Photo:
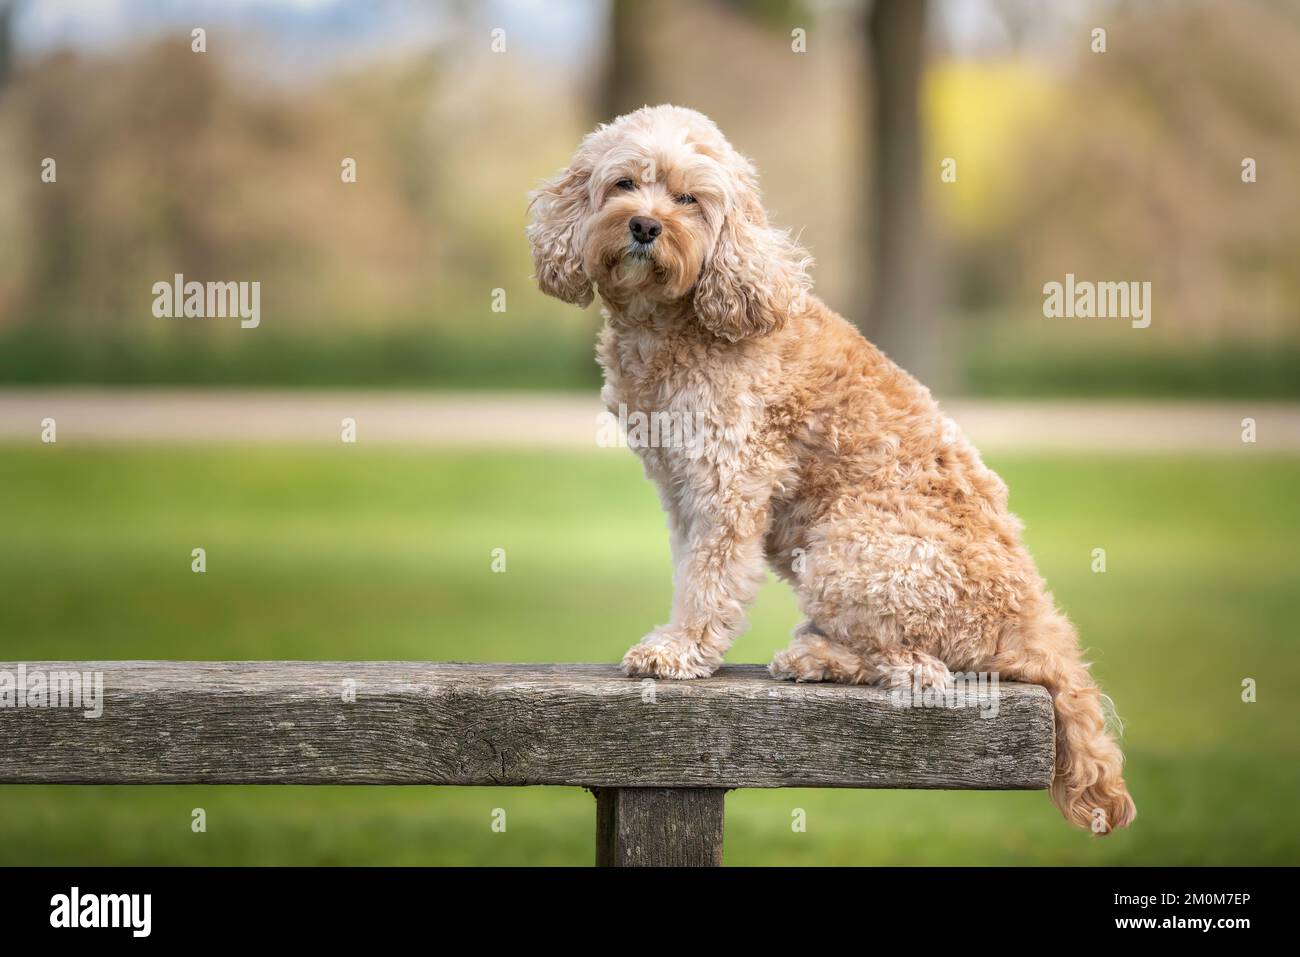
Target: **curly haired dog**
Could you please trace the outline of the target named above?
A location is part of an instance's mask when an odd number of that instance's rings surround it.
[[[1046,686],[1053,695],[1057,722],[1057,763],[1051,796],[1069,821],[1098,832],[1129,825],[1136,812],[1122,777],[1122,753],[1105,728],[1102,697],[1082,659],[1073,627],[1055,605],[1020,538],[1021,524],[1007,509],[1007,489],[922,386],[810,293],[809,257],[788,234],[768,224],[753,167],[706,116],[682,107],[662,106],[637,110],[589,133],[566,168],[533,194],[528,235],[541,291],[584,307],[598,294],[606,308],[597,352],[605,376],[603,400],[611,410],[690,416],[702,426],[694,444],[636,443],[647,474],[656,484],[669,520],[675,589],[671,619],[626,652],[626,673],[688,680],[713,674],[740,630],[769,565],[792,585],[806,619],[770,666],[780,678],[901,686],[945,687],[954,671],[985,671]]]

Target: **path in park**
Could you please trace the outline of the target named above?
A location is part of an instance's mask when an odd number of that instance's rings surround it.
[[[342,418],[355,419],[358,442],[410,443],[427,445],[595,447],[600,406],[596,395],[528,393],[415,393],[411,392],[99,389],[0,389],[0,441],[39,441],[43,419],[55,419],[58,442],[206,443],[210,442],[339,443]],[[943,408],[982,450],[1049,450],[1241,452],[1244,419],[1254,419],[1258,450],[1300,451],[1300,404],[1242,401],[1210,403],[1120,401],[1114,402],[952,400]]]

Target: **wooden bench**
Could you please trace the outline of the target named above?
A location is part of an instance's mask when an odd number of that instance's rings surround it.
[[[626,678],[609,665],[511,665],[408,662],[220,662],[118,661],[25,663],[26,673],[64,671],[103,673],[103,713],[95,719],[76,707],[0,707],[0,783],[139,784],[303,784],[559,785],[589,788],[597,797],[597,863],[603,865],[718,865],[722,861],[724,793],[734,788],[809,787],[967,789],[1044,789],[1050,784],[1054,758],[1054,720],[1049,693],[1042,687],[1004,683],[997,688],[996,717],[982,716],[981,707],[897,707],[882,689],[776,681],[759,666],[726,666],[713,678],[686,682]],[[0,672],[15,673],[19,665],[0,663]]]

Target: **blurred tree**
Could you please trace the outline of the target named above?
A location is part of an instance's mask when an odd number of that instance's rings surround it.
[[[164,41],[116,59],[61,53],[35,60],[9,83],[0,113],[0,136],[18,161],[38,170],[42,157],[58,157],[58,189],[25,176],[11,205],[23,231],[23,267],[11,295],[0,297],[0,327],[10,322],[43,328],[58,326],[88,338],[185,336],[182,325],[135,322],[149,313],[151,283],[178,273],[203,281],[251,277],[275,289],[279,315],[322,317],[410,302],[411,290],[431,285],[443,265],[427,256],[435,229],[427,217],[420,173],[432,165],[417,122],[427,105],[427,64],[354,76],[345,84],[289,91],[239,85],[219,58],[192,55],[187,46]],[[363,173],[356,189],[341,186],[339,169],[342,156],[360,157]]]
[[[863,331],[894,360],[932,387],[944,386],[934,297],[930,295],[923,188],[919,99],[923,66],[927,0],[875,0],[866,19],[867,46],[870,59],[869,81],[873,106],[871,148],[872,177],[863,218],[871,254],[869,310]]]
[[[648,33],[655,17],[654,0],[609,0],[607,41],[598,94],[598,120],[605,122],[647,104],[653,76],[652,57],[647,45]]]
[[[0,0],[0,87],[5,83],[13,69],[13,54],[12,31],[13,16],[17,6],[17,0]]]
[[[1142,337],[1169,336],[1184,345],[1230,338],[1295,337],[1300,325],[1300,196],[1293,173],[1300,161],[1300,4],[1246,0],[1233,4],[1154,4],[1112,9],[1111,35],[1125,37],[1103,56],[1085,54],[1050,102],[1007,149],[1005,202],[952,258],[966,261],[961,270],[987,278],[993,302],[1014,302],[1019,309],[1040,304],[1042,282],[1073,272],[1081,278],[1149,279],[1157,291],[1156,322]],[[1243,179],[1246,158],[1277,175],[1259,174],[1257,183]],[[1084,326],[1078,334],[1099,334]]]
[[[606,52],[603,59],[597,107],[600,121],[606,122],[617,116],[643,106],[663,102],[657,83],[656,56],[653,34],[665,22],[673,23],[671,12],[678,4],[673,0],[609,0]],[[807,15],[803,0],[714,0],[714,6],[728,10],[748,20],[771,28],[784,30]],[[680,4],[683,15],[690,11],[689,4]]]

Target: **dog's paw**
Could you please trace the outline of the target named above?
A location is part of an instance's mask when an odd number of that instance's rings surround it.
[[[627,675],[636,677],[645,676],[673,679],[686,679],[709,677],[721,663],[706,655],[700,643],[669,629],[657,629],[627,651],[622,661],[622,668]]]
[[[768,671],[776,678],[807,682],[862,683],[870,679],[864,671],[861,657],[851,649],[828,639],[826,635],[807,621],[797,629],[790,647],[775,653]]]
[[[787,649],[776,652],[768,668],[771,675],[777,679],[792,680],[800,682],[819,682],[833,679],[825,663],[813,657],[796,650]]]
[[[894,662],[879,666],[879,675],[878,684],[889,690],[934,691],[949,691],[954,685],[954,679],[947,665],[942,661],[927,654],[915,653],[909,660]]]

